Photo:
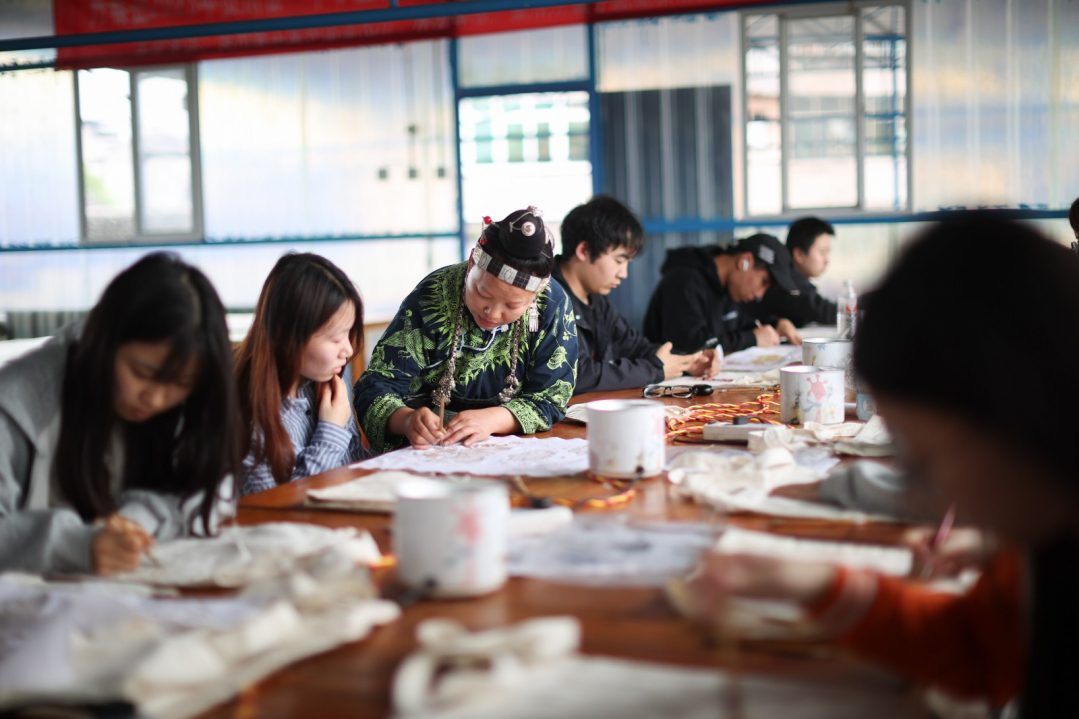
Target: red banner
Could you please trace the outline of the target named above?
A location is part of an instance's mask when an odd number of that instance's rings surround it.
[[[149,41],[58,49],[57,67],[70,69],[95,67],[169,64],[224,57],[302,51],[512,31],[613,20],[715,10],[747,3],[733,0],[610,0],[606,2],[365,24]],[[387,0],[128,0],[53,0],[55,32],[59,35],[135,30],[385,9],[389,7]],[[398,6],[450,5],[426,0],[404,0]],[[769,4],[775,0],[756,0],[755,4]]]

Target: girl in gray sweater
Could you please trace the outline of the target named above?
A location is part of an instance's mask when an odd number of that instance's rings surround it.
[[[206,276],[170,253],[153,253],[116,276],[84,323],[66,327],[46,344],[0,369],[0,571],[110,574],[135,568],[152,542],[192,533],[212,533],[221,513],[232,509],[232,478],[239,468],[243,446],[229,343],[222,304]]]

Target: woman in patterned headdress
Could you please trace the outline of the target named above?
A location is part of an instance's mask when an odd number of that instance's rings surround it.
[[[408,443],[415,447],[462,442],[468,446],[493,434],[530,433],[547,430],[563,417],[576,380],[577,340],[572,306],[558,282],[549,282],[554,265],[553,240],[536,207],[514,212],[498,223],[484,217],[485,227],[468,261],[434,271],[408,295],[373,352],[371,362],[354,387],[355,410],[373,451],[380,453]],[[438,418],[443,404],[445,408],[444,427]]]

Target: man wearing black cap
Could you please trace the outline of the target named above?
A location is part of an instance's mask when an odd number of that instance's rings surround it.
[[[644,333],[654,342],[672,342],[677,352],[693,352],[718,343],[727,353],[753,346],[769,347],[779,344],[782,337],[800,345],[801,337],[790,320],[781,319],[774,325],[759,325],[744,304],[758,301],[772,284],[788,292],[796,291],[796,286],[791,276],[791,257],[785,246],[772,235],[758,234],[742,240],[732,247],[687,247],[670,250],[661,269],[662,277],[651,298],[644,322]]]
[[[824,273],[829,263],[831,247],[835,234],[834,226],[824,220],[816,217],[804,217],[796,220],[791,224],[787,235],[786,246],[791,255],[793,269],[791,276],[798,292],[792,294],[774,286],[767,291],[761,301],[751,309],[753,316],[764,323],[776,322],[780,318],[790,319],[798,328],[813,322],[828,325],[836,324],[837,303],[820,295],[815,285],[810,281]]]

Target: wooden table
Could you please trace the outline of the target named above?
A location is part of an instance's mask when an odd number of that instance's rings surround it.
[[[467,600],[426,601],[407,607],[399,621],[378,629],[367,639],[298,663],[265,680],[245,698],[245,710],[255,708],[258,717],[384,717],[389,715],[389,688],[396,665],[415,647],[414,632],[417,623],[429,617],[446,616],[455,618],[474,630],[501,626],[532,617],[566,614],[577,616],[583,625],[583,652],[690,666],[723,666],[723,654],[707,636],[675,613],[659,589],[605,589],[557,584],[533,579],[511,579],[503,590],[485,597]],[[304,507],[306,489],[336,485],[367,473],[345,467],[243,498],[238,520],[245,524],[279,521],[309,522],[332,527],[352,526],[370,531],[383,551],[390,551],[390,517]],[[852,659],[838,656],[826,646],[758,644],[749,647],[740,660],[745,671],[872,687],[886,693],[906,691],[898,681]],[[863,541],[892,542],[900,528],[896,525],[866,525],[744,516],[728,519],[740,525],[791,534]],[[617,510],[677,521],[707,520],[709,513],[695,505],[670,498],[664,477],[643,481],[637,498]],[[601,493],[603,487],[583,477],[528,480],[528,487],[534,494],[576,498]],[[745,402],[757,398],[759,390],[726,390],[710,396],[690,399],[663,398],[666,403],[682,406],[711,402]],[[565,422],[539,437],[585,438],[586,430],[582,425]],[[394,591],[392,569],[376,572],[376,580],[391,595]],[[205,717],[234,717],[236,701],[207,713]],[[639,390],[602,394],[606,398],[640,398]],[[596,393],[574,397],[574,404],[602,398]]]

